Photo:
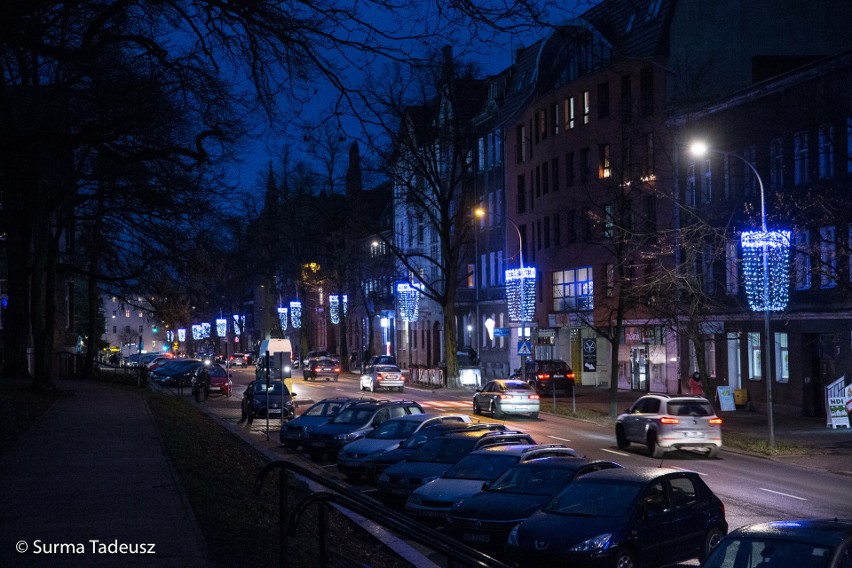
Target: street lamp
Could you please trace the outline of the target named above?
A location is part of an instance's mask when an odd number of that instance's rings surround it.
[[[520,306],[519,313],[520,327],[519,338],[522,343],[526,340],[525,328],[526,312],[526,288],[525,283],[527,270],[524,265],[523,256],[523,247],[522,234],[517,224],[507,216],[503,218],[515,229],[519,242],[519,269],[520,287],[519,291],[520,297]],[[488,214],[482,207],[475,209],[474,213],[478,217],[482,217]],[[521,365],[522,373],[525,373],[525,355],[521,355]]]
[[[751,255],[754,249],[760,249],[762,268],[762,303],[750,297],[755,295],[752,282],[747,279],[746,284],[752,311],[758,311],[761,307],[764,314],[765,356],[767,374],[766,378],[767,412],[769,435],[769,444],[772,449],[775,444],[772,384],[771,340],[770,331],[770,310],[782,311],[786,306],[786,295],[778,292],[786,291],[784,284],[776,292],[775,302],[772,298],[769,274],[770,266],[770,255],[774,253],[778,260],[786,261],[790,240],[790,231],[768,231],[766,220],[766,207],[764,185],[757,169],[751,162],[736,154],[708,148],[703,142],[695,142],[690,147],[690,153],[696,157],[702,157],[709,152],[713,152],[738,159],[750,169],[757,180],[761,198],[761,231],[743,232],[741,237],[744,259],[747,253]],[[780,275],[786,274],[785,270],[779,270]]]

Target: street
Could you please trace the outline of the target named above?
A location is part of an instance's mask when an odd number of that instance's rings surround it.
[[[693,470],[701,474],[709,486],[724,502],[730,530],[754,522],[801,517],[852,517],[852,501],[849,497],[849,479],[844,476],[730,451],[721,451],[719,459],[708,459],[702,455],[686,451],[669,452],[663,460],[652,459],[641,446],[633,446],[627,452],[616,448],[614,433],[609,428],[585,421],[550,415],[543,412],[537,420],[524,417],[506,417],[498,420],[511,428],[530,433],[541,443],[561,443],[569,446],[588,457],[612,460],[626,467],[656,465]],[[314,401],[333,396],[370,396],[395,400],[416,400],[429,412],[471,413],[470,394],[456,391],[422,389],[409,385],[404,393],[392,392],[367,393],[359,391],[357,380],[350,375],[341,375],[339,382],[304,382],[297,373],[292,382],[298,406],[297,415]],[[268,432],[271,447],[282,455],[290,451],[277,446],[280,420],[256,419],[252,425],[239,424],[241,395],[246,386],[254,377],[254,369],[231,369],[234,388],[232,398],[212,397],[205,404],[210,412],[237,426],[250,429],[253,436],[265,441]],[[338,476],[334,461],[329,460],[319,463],[330,475]],[[373,490],[365,483],[354,487],[366,492]]]

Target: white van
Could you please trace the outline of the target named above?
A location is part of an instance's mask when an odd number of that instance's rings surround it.
[[[270,379],[279,380],[291,377],[292,355],[292,346],[289,339],[265,339],[260,344],[256,361],[256,379],[266,379],[267,367],[269,367],[269,375]],[[269,361],[266,360],[267,351],[269,354]]]

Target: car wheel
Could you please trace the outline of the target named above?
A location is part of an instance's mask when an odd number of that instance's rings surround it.
[[[626,438],[623,426],[619,424],[616,427],[616,441],[618,449],[624,450],[628,448],[630,443]]]
[[[699,558],[700,561],[707,557],[708,554],[717,546],[724,536],[724,534],[720,528],[715,526],[708,530],[705,536]]]
[[[539,412],[531,412],[530,414],[530,418],[535,419],[537,419],[539,415]]]
[[[473,403],[473,414],[477,415],[481,415],[482,412],[476,400],[474,400]]]
[[[326,377],[326,382],[329,382],[330,380],[330,378]]]
[[[626,550],[623,550],[618,552],[615,556],[615,560],[614,564],[615,568],[636,568],[637,566],[634,556],[631,552]]]
[[[498,411],[498,406],[495,402],[491,402],[490,412],[494,418],[498,418],[502,416],[502,412]]]
[[[719,449],[720,448],[716,446],[712,446],[708,449],[707,458],[712,459],[718,457]]]
[[[404,392],[404,387],[402,386],[400,387],[398,388],[400,389],[398,389],[400,393]]]
[[[338,382],[338,376],[335,376],[334,378],[334,382]]]
[[[662,458],[664,454],[664,449],[659,446],[657,442],[657,437],[656,432],[652,431],[648,433],[647,442],[647,446],[651,457],[656,458]]]

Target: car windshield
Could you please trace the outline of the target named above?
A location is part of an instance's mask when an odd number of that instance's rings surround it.
[[[378,365],[374,368],[378,372],[398,372],[400,371],[398,367],[393,365]]]
[[[828,566],[831,558],[831,549],[817,544],[796,541],[759,538],[741,538],[724,539],[719,545],[717,549],[707,561],[706,568],[721,568],[734,566],[748,568],[760,566],[772,566],[787,567],[796,566],[812,568],[822,568]]]
[[[552,373],[566,373],[568,369],[567,364],[561,363],[541,363],[541,370],[545,372]]]
[[[375,412],[375,408],[350,408],[346,409],[341,412],[331,420],[331,423],[338,424],[363,424],[369,421]]]
[[[518,457],[513,455],[504,455],[496,453],[490,453],[486,454],[472,454],[467,456],[460,461],[446,472],[443,477],[457,479],[488,480],[494,480],[518,462]]]
[[[575,476],[574,470],[532,465],[525,465],[511,468],[504,473],[488,487],[488,491],[514,494],[549,495],[559,490],[570,482]]]
[[[712,407],[708,402],[700,401],[670,401],[668,404],[668,413],[675,416],[713,416],[715,413]]]
[[[369,433],[366,437],[374,439],[394,439],[403,440],[409,438],[417,429],[422,423],[408,420],[388,420]]]
[[[580,481],[568,485],[563,491],[558,494],[543,508],[544,512],[567,515],[603,517],[625,516],[643,485],[609,480],[591,480],[584,483]]]
[[[306,410],[302,415],[307,416],[330,417],[335,415],[340,409],[343,403],[337,402],[322,402],[315,404]]]
[[[227,375],[226,371],[218,365],[212,365],[208,367],[208,375],[211,377],[226,377]]]
[[[417,462],[451,463],[455,463],[471,452],[476,442],[474,439],[438,439],[427,443],[413,454],[408,461]]]
[[[525,382],[521,381],[507,381],[503,383],[503,390],[521,390],[530,391],[534,390],[532,386]]]
[[[282,383],[278,382],[274,382],[267,388],[265,381],[259,381],[254,383],[254,394],[268,394],[280,396],[285,395],[289,395],[289,392],[284,388]]]

